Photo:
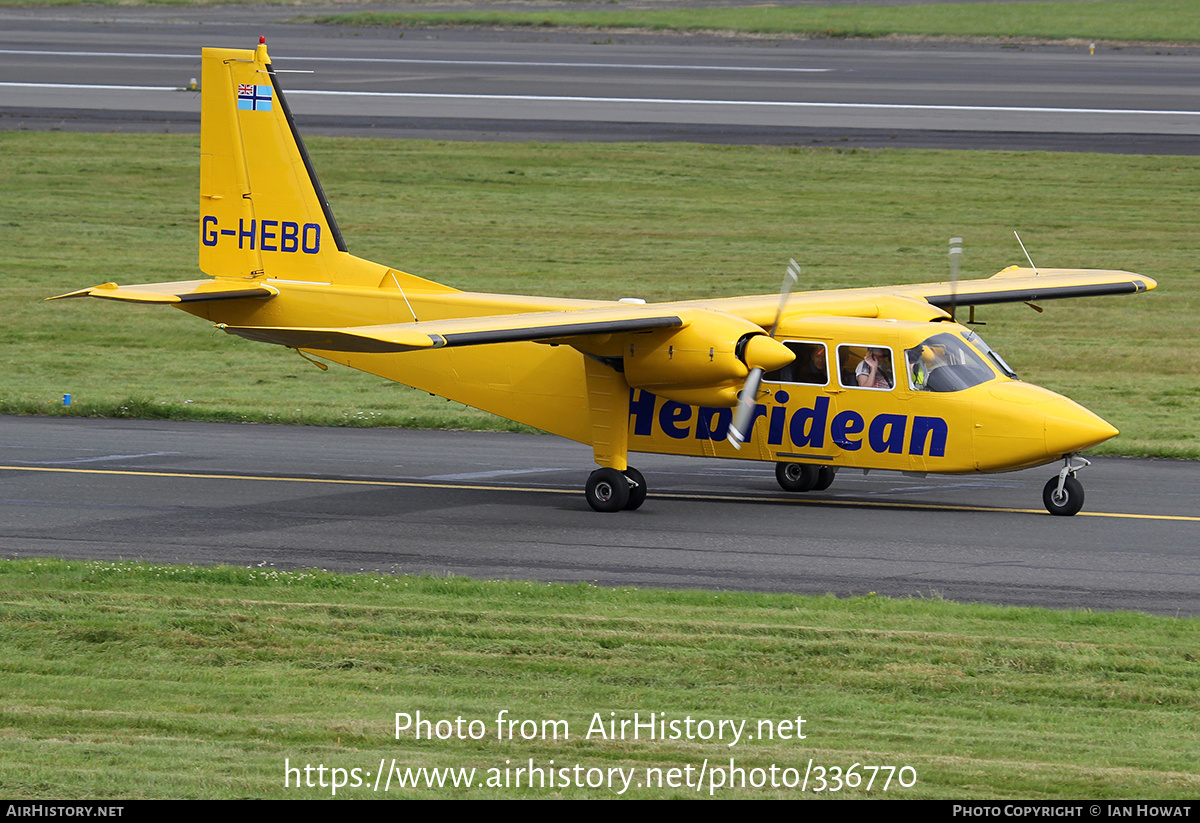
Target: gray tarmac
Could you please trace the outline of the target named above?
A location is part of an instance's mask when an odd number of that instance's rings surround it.
[[[197,131],[199,94],[182,91],[199,72],[198,50],[204,46],[250,47],[264,34],[281,75],[304,133],[485,140],[655,140],[857,147],[900,146],[1176,154],[1200,151],[1200,54],[1195,48],[1103,46],[1090,56],[1086,44],[1024,44],[827,40],[525,30],[356,28],[287,22],[301,13],[289,7],[124,8],[83,6],[0,10],[0,128],[108,131]]]
[[[10,557],[48,556],[420,573],[636,586],[922,597],[1060,608],[1126,609],[1173,615],[1200,615],[1200,465],[1181,461],[1099,459],[1080,475],[1088,495],[1084,513],[1072,518],[1051,517],[1040,508],[1041,487],[1055,471],[1050,467],[1008,474],[917,478],[891,473],[843,471],[827,492],[792,496],[779,490],[770,464],[640,455],[630,461],[646,475],[651,497],[638,512],[596,514],[585,503],[581,488],[593,465],[589,448],[550,436],[143,421],[0,417],[0,550]]]
[[[579,489],[593,465],[589,448],[536,436],[0,417],[0,549],[12,556],[55,556],[415,572],[627,585],[931,597],[1000,603],[1200,615],[1200,470],[1195,463],[1108,459],[1082,473],[1089,502],[1077,518],[1052,518],[1040,509],[1040,491],[1050,468],[1003,475],[916,479],[891,474],[844,472],[826,493],[790,496],[779,491],[769,465],[642,455],[634,462],[650,482],[651,498],[640,512],[598,516],[588,508]],[[1196,49],[1103,47],[1092,57],[1083,46],[818,41],[570,32],[346,29],[285,22],[296,11],[285,7],[79,7],[0,9],[0,128],[106,131],[197,131],[198,95],[181,89],[197,74],[201,46],[248,47],[265,34],[282,75],[304,133],[503,140],[679,140],[796,145],[903,146],[1196,154],[1200,129]]]

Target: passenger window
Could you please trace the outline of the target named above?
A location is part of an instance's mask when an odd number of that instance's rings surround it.
[[[784,344],[795,353],[796,357],[794,361],[781,369],[766,373],[763,379],[770,382],[794,383],[826,386],[829,382],[826,347],[823,343],[799,342],[789,341]]]
[[[892,353],[890,348],[858,345],[845,345],[838,348],[840,380],[843,386],[851,388],[863,388],[881,390],[891,390],[895,384]]]

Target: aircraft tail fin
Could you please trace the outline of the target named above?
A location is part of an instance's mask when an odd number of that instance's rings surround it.
[[[406,287],[440,291],[454,290],[350,255],[303,142],[297,130],[263,41],[254,50],[204,49],[202,53],[202,96],[199,266],[207,275],[223,278],[274,278],[373,287],[395,278]]]

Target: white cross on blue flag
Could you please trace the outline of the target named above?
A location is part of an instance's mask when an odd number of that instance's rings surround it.
[[[238,84],[237,88],[238,102],[238,110],[272,111],[272,87],[268,85]]]

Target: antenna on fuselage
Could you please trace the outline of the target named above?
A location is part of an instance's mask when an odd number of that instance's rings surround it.
[[[1036,265],[1033,261],[1016,230],[1014,230],[1014,234],[1024,253],[1031,267],[1034,271],[1036,276],[1040,275]]]

